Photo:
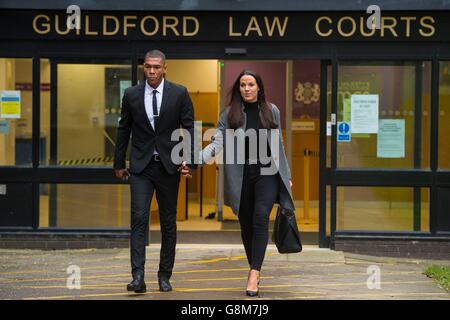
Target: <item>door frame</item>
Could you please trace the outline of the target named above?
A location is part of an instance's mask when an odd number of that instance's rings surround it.
[[[320,134],[319,141],[320,147],[319,156],[319,232],[318,236],[320,248],[329,248],[331,235],[327,235],[327,222],[331,225],[331,221],[327,221],[327,189],[330,182],[329,169],[327,169],[327,126],[328,104],[328,84],[329,80],[328,69],[332,64],[331,60],[322,59],[320,63]],[[334,202],[330,201],[330,205]]]
[[[361,168],[351,169],[337,169],[337,125],[332,125],[331,150],[327,150],[325,131],[326,122],[328,121],[326,111],[321,114],[321,160],[320,207],[321,225],[326,223],[326,188],[330,186],[330,237],[321,227],[319,236],[320,247],[329,247],[333,249],[335,239],[357,239],[402,238],[422,239],[440,235],[445,236],[448,232],[438,232],[437,194],[439,185],[438,181],[439,176],[444,174],[437,169],[438,123],[439,104],[438,100],[439,78],[439,62],[444,59],[419,56],[383,56],[379,57],[365,56],[358,57],[346,55],[341,55],[322,62],[321,73],[321,91],[325,86],[325,81],[331,82],[331,112],[337,116],[338,81],[339,63],[344,62],[371,62],[393,64],[400,62],[416,62],[415,97],[415,115],[419,109],[422,115],[422,71],[418,71],[419,62],[427,61],[431,62],[430,95],[430,129],[429,136],[430,148],[429,152],[430,160],[429,168],[422,169],[420,164],[421,150],[414,147],[414,168],[400,169],[367,169]],[[344,230],[340,231],[336,229],[337,207],[337,194],[336,190],[338,186],[385,187],[409,187],[414,188],[414,229],[421,228],[417,216],[420,205],[420,188],[429,188],[430,231],[408,231]],[[421,117],[415,117],[415,130],[421,126]],[[331,151],[330,157],[331,161],[330,168],[326,166],[327,151]],[[414,146],[421,142],[422,136],[414,135]],[[331,80],[326,78],[326,67],[331,67]]]
[[[442,235],[446,236],[450,234],[437,231],[437,191],[438,187],[450,185],[450,171],[437,170],[437,141],[438,133],[437,126],[438,120],[439,60],[450,60],[450,45],[445,43],[429,42],[403,42],[394,43],[362,42],[342,43],[296,42],[263,43],[239,42],[197,42],[192,46],[180,41],[158,42],[159,48],[170,55],[171,59],[180,59],[194,56],[200,59],[230,59],[223,51],[229,47],[249,47],[248,55],[243,57],[230,57],[242,59],[316,59],[336,63],[337,59],[398,60],[410,60],[419,59],[432,61],[431,113],[431,146],[430,163],[432,172],[424,171],[413,172],[405,171],[397,174],[405,179],[403,185],[410,186],[412,182],[417,186],[430,187],[430,233],[413,233],[416,238]],[[32,222],[30,226],[20,227],[0,227],[0,231],[28,231],[117,232],[117,229],[82,229],[78,228],[64,229],[59,228],[42,230],[39,226],[39,183],[117,183],[116,179],[112,178],[108,168],[93,170],[89,168],[67,168],[43,166],[39,164],[40,94],[40,59],[64,58],[115,59],[131,59],[133,85],[137,80],[137,68],[138,60],[149,47],[148,42],[99,41],[83,42],[83,51],[79,47],[79,42],[49,40],[36,43],[29,41],[10,42],[6,47],[0,49],[0,56],[14,58],[33,58],[33,149],[32,154],[33,162],[31,168],[9,167],[0,168],[3,177],[2,181],[9,183],[32,183]],[[330,239],[326,234],[326,187],[333,180],[340,185],[345,177],[346,185],[357,185],[362,173],[349,170],[339,170],[332,175],[326,167],[326,144],[321,140],[319,191],[319,247],[330,247]],[[376,172],[372,169],[370,181],[371,185],[382,185],[383,177],[389,176],[389,172]],[[321,137],[326,135],[326,118],[321,109]],[[366,237],[388,236],[393,234],[371,232]],[[359,232],[340,234],[340,236],[361,236]],[[401,237],[412,233],[396,233]]]

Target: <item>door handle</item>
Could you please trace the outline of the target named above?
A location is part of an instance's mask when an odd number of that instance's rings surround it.
[[[336,125],[337,121],[336,123],[336,113],[331,113],[331,120],[330,118],[331,125]]]

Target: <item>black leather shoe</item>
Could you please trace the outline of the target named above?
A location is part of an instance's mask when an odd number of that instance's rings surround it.
[[[172,291],[172,287],[169,281],[169,279],[164,277],[160,277],[158,280],[159,286],[159,290],[162,292],[167,292]]]
[[[133,291],[136,293],[145,293],[146,291],[146,284],[145,284],[143,276],[136,276],[133,280],[132,282],[127,285],[127,291]]]

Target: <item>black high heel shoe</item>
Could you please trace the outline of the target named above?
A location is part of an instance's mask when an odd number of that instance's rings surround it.
[[[254,291],[250,290],[246,290],[246,295],[250,297],[254,297],[259,296],[259,289],[258,287],[258,290]],[[260,282],[259,278],[257,284],[259,286]]]
[[[250,297],[255,297],[259,295],[259,290],[255,291],[246,290],[246,295]]]

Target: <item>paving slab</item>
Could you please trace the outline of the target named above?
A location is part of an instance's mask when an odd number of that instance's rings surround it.
[[[146,273],[147,292],[143,294],[130,293],[125,290],[126,284],[131,280],[129,249],[96,249],[43,251],[39,250],[0,250],[0,299],[50,300],[95,300],[99,299],[138,300],[357,300],[450,300],[450,294],[438,286],[434,281],[422,273],[428,264],[450,265],[450,261],[436,261],[388,258],[359,255],[308,246],[299,254],[279,254],[274,245],[269,245],[261,274],[260,293],[259,298],[248,298],[245,294],[248,265],[242,245],[194,245],[184,244],[177,247],[175,268],[171,280],[174,290],[168,293],[158,292],[157,273],[160,247],[158,243],[147,246]]]

